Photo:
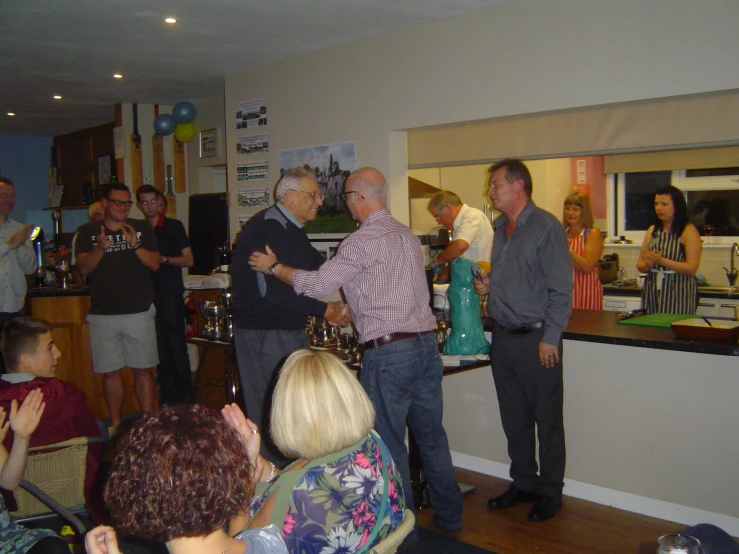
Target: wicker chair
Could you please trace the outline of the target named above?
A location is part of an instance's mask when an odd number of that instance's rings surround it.
[[[394,554],[407,535],[413,530],[415,519],[414,513],[410,510],[406,509],[401,524],[383,540],[370,550],[370,554]]]
[[[104,432],[102,437],[80,437],[53,444],[29,448],[29,453],[26,471],[18,489],[14,493],[18,509],[10,514],[20,523],[59,515],[73,525],[80,535],[84,534],[88,529],[76,515],[86,514],[84,490],[87,452],[89,444],[106,442],[108,438],[108,429],[101,426]]]

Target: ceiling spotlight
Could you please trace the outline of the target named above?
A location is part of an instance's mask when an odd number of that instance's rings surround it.
[[[119,74],[115,73],[117,74],[113,74],[113,77],[116,79],[122,79],[123,77],[123,75]]]
[[[11,117],[15,116],[15,113],[11,112],[8,112],[7,115]]]
[[[172,17],[167,17],[169,18],[165,18],[165,22],[169,24],[173,24],[177,23],[177,19],[176,19]]]
[[[62,98],[63,97],[59,95],[55,95],[52,97],[56,100],[61,100]]]

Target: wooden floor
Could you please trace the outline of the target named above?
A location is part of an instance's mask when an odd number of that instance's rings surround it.
[[[476,490],[464,496],[463,530],[457,539],[500,554],[523,554],[527,553],[546,554],[656,554],[657,540],[663,534],[678,532],[687,526],[680,524],[636,514],[565,496],[562,509],[554,519],[533,524],[526,519],[532,504],[523,504],[507,510],[493,511],[486,507],[487,499],[505,492],[510,482],[460,469],[456,472],[458,481],[475,486]],[[432,529],[433,508],[420,510],[417,519],[421,527]]]

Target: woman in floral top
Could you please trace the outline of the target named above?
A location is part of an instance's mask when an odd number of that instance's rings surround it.
[[[333,355],[323,352],[301,350],[291,355],[284,364],[274,394],[271,421],[274,443],[288,456],[299,458],[274,478],[276,470],[259,456],[259,435],[256,426],[233,404],[223,409],[224,416],[242,435],[249,459],[256,467],[260,479],[247,516],[233,520],[230,529],[233,535],[245,526],[252,528],[273,524],[280,527],[289,552],[296,554],[366,553],[401,524],[405,508],[401,479],[385,445],[372,428],[374,421],[374,408],[355,376]]]

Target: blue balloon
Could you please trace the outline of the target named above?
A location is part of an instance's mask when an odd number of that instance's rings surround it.
[[[195,119],[196,113],[196,109],[194,105],[187,101],[180,101],[174,106],[172,115],[178,124],[186,124],[191,122]]]
[[[176,130],[177,123],[172,115],[168,114],[159,114],[154,120],[153,126],[156,133],[162,136],[167,136],[171,134]]]

